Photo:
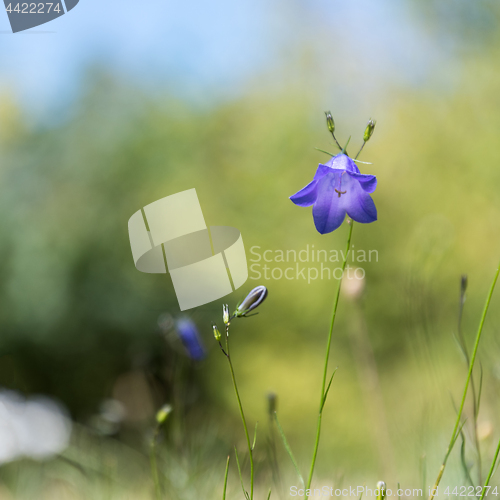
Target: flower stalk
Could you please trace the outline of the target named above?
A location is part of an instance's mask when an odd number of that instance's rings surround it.
[[[229,339],[229,323],[226,326],[226,338],[225,340],[226,348],[224,353],[228,362],[230,368],[231,376],[241,418],[243,425],[248,449],[250,465],[250,500],[253,500],[254,480],[254,471],[253,448],[251,443],[246,420],[240,396],[237,384],[233,365],[230,354]]]
[[[150,463],[152,475],[155,491],[156,500],[161,500],[161,490],[159,478],[157,462],[156,453],[156,440],[158,433],[158,426],[155,431],[152,439],[150,445]]]
[[[153,481],[155,488],[155,495],[157,500],[161,500],[162,496],[158,470],[157,460],[156,443],[160,430],[165,423],[168,417],[172,411],[172,407],[170,405],[166,404],[157,412],[156,417],[156,423],[153,434],[150,444],[150,463]]]
[[[235,372],[230,353],[229,336],[229,329],[232,319],[253,316],[248,314],[260,305],[266,299],[268,292],[266,286],[257,286],[249,292],[243,301],[238,304],[234,313],[230,316],[228,304],[223,304],[223,312],[222,316],[225,327],[225,350],[222,344],[222,335],[215,323],[212,327],[215,340],[219,344],[221,351],[225,356],[228,362],[234,389],[243,426],[248,449],[250,465],[250,495],[245,489],[242,477],[236,448],[235,447],[236,460],[245,497],[249,500],[253,500],[254,486],[254,465],[253,452],[255,445],[257,434],[257,424],[254,433],[253,443],[251,442],[247,424],[236,380]],[[224,496],[225,498],[226,485],[224,488]],[[226,484],[227,482],[227,469],[226,471]]]
[[[367,142],[368,142],[373,134],[376,125],[376,121],[375,121],[370,118],[366,127],[363,138],[363,143],[357,154],[355,158],[356,159],[358,158]]]
[[[321,390],[315,442],[313,450],[313,454],[308,478],[306,485],[306,490],[310,488],[314,472],[321,432],[322,416],[324,407],[330,386],[331,385],[326,386],[328,372],[328,368],[333,330],[339,301],[342,279],[342,277],[338,282],[337,290],[334,300],[333,309],[327,343],[323,373]],[[354,222],[352,220],[349,226],[346,248],[342,265],[342,275],[344,273],[350,248]]]

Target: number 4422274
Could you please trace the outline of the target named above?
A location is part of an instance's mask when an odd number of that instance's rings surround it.
[[[465,497],[470,497],[474,496],[480,498],[483,492],[483,487],[486,491],[486,495],[491,494],[489,495],[499,496],[498,487],[484,486],[486,487],[480,486],[475,487],[473,486],[466,487],[467,486],[456,487],[451,491],[451,487],[447,487],[444,492],[445,495],[449,495]]]
[[[15,4],[9,3],[5,10],[9,13],[17,13],[40,14],[55,12],[60,13],[61,11],[60,3],[51,3],[47,2],[45,3],[19,3]]]

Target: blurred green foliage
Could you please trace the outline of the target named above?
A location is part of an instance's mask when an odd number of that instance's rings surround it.
[[[221,321],[221,301],[188,312],[198,325],[209,351],[208,359],[195,367],[164,340],[157,325],[160,314],[180,315],[169,276],[141,274],[134,268],[127,235],[127,218],[148,203],[185,189],[196,188],[208,224],[234,226],[241,230],[249,259],[251,246],[274,250],[343,249],[346,227],[324,237],[315,232],[310,209],[295,207],[287,198],[310,181],[318,164],[327,158],[314,147],[334,151],[321,112],[331,108],[341,144],[352,134],[350,149],[359,147],[368,116],[335,117],[335,95],[328,103],[292,89],[279,95],[249,92],[240,98],[200,111],[170,96],[150,97],[102,72],[90,78],[87,91],[60,123],[31,127],[7,95],[0,102],[1,213],[0,238],[0,385],[29,393],[43,392],[63,400],[77,420],[86,422],[123,374],[138,370],[149,377],[168,372],[169,363],[181,364],[186,390],[176,397],[173,377],[153,401],[157,407],[168,400],[188,401],[192,414],[181,429],[188,434],[204,421],[214,425],[223,444],[214,445],[223,471],[225,448],[242,437],[226,365],[211,336],[211,321]],[[500,133],[498,50],[492,49],[466,59],[452,90],[397,90],[376,105],[377,128],[361,159],[374,164],[361,166],[363,172],[377,174],[379,184],[374,197],[380,214],[378,223],[354,226],[354,248],[378,251],[378,261],[366,263],[366,289],[360,303],[342,299],[333,341],[332,365],[339,367],[325,412],[318,476],[332,480],[344,473],[363,482],[388,470],[414,483],[421,455],[426,452],[432,476],[453,423],[454,412],[449,393],[456,401],[467,370],[452,337],[456,329],[460,274],[470,275],[464,322],[465,337],[471,342],[485,295],[500,255],[500,151],[497,144]],[[303,467],[308,461],[312,441],[322,360],[334,287],[333,280],[251,280],[227,299],[232,307],[253,285],[267,285],[270,294],[257,317],[233,322],[232,347],[243,399],[250,422],[266,422],[266,392],[277,392],[280,419]],[[485,437],[486,452],[500,433],[497,396],[500,389],[499,297],[496,293],[479,355],[486,375],[481,421],[494,425],[494,433]],[[363,380],[352,337],[362,327],[376,363],[391,441],[386,453],[376,447],[373,411],[363,393]],[[393,456],[384,465],[380,454]]]

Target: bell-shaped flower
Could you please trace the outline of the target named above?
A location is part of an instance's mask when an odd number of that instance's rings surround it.
[[[316,228],[320,234],[330,233],[339,227],[345,219],[346,214],[356,222],[369,223],[377,220],[377,211],[370,194],[376,189],[377,181],[375,175],[362,175],[353,160],[345,154],[341,153],[331,158],[326,164],[320,164],[312,181],[300,191],[290,197],[294,204],[304,207],[313,206],[313,217]]]

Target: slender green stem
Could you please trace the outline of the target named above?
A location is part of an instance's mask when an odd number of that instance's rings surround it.
[[[225,473],[224,484],[222,500],[224,500],[226,499],[226,495],[228,478],[229,464],[230,460],[230,456],[228,454],[226,465]]]
[[[153,480],[155,487],[155,493],[157,500],[161,500],[161,491],[157,464],[156,451],[156,441],[158,434],[158,426],[155,430],[153,437],[151,441],[150,450],[150,461],[151,469]]]
[[[310,470],[306,486],[306,490],[310,488],[314,471],[320,439],[322,419],[323,410],[326,396],[325,392],[328,370],[328,365],[331,347],[332,336],[340,294],[342,278],[338,282],[337,290],[334,301],[333,310],[327,343],[321,390],[317,425],[316,436]],[[342,266],[342,275],[344,273],[348,258],[353,228],[353,221],[351,221],[349,228],[346,249]]]
[[[237,400],[242,421],[244,429],[248,448],[250,463],[251,474],[250,496],[250,500],[253,500],[254,480],[254,469],[253,450],[244,413],[238,389],[231,357],[230,358],[229,339],[228,333],[226,330],[226,357],[228,361],[231,373],[234,388]]]
[[[497,462],[500,451],[500,441],[499,441],[493,461],[484,486],[482,490],[482,494],[481,495],[480,500],[484,499],[486,493],[486,489],[489,484],[489,482],[495,470],[495,466]]]
[[[439,471],[436,481],[429,497],[429,500],[433,500],[442,477],[449,457],[457,438],[457,432],[459,428],[465,402],[471,378],[481,336],[485,320],[500,271],[500,265],[499,265],[490,288],[482,315],[479,326],[473,351],[471,358],[467,377],[461,402],[453,432],[442,464]]]
[[[358,158],[362,151],[366,143],[366,141],[364,141],[362,145],[355,158],[356,159]]]
[[[338,141],[335,136],[334,132],[331,132],[331,134],[336,144],[341,151],[342,151],[343,148],[340,145]]]

